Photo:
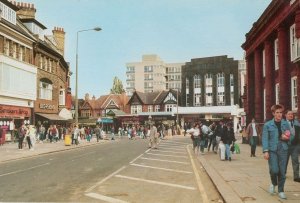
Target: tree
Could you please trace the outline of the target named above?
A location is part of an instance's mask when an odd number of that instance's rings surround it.
[[[121,94],[125,92],[124,88],[123,87],[122,81],[117,77],[114,77],[113,84],[113,86],[111,90],[111,94]]]

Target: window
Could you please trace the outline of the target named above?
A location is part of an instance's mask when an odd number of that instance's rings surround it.
[[[297,77],[293,77],[291,80],[291,96],[292,106],[292,110],[297,110],[298,108],[297,103],[298,105],[297,92]]]
[[[202,103],[201,98],[201,76],[199,75],[195,75],[194,78],[194,106],[201,106]]]
[[[65,90],[64,89],[60,89],[59,96],[59,105],[60,105],[64,106],[65,104]]]
[[[160,105],[155,105],[155,112],[159,112],[160,110]]]
[[[263,92],[263,107],[264,121],[266,118],[266,89],[264,89]]]
[[[189,106],[189,80],[190,79],[186,78],[186,106]]]
[[[225,77],[224,73],[218,73],[217,76],[217,105],[225,105],[225,85],[224,83]]]
[[[145,80],[153,80],[153,74],[145,74]]]
[[[168,112],[172,112],[172,109],[177,107],[175,106],[177,105],[172,104],[169,104],[165,105],[165,111]]]
[[[136,114],[140,112],[142,112],[142,106],[140,105],[132,105],[131,108],[131,114]]]
[[[262,53],[262,65],[263,73],[263,77],[265,77],[265,71],[266,67],[265,60],[265,50],[263,50]]]
[[[205,100],[206,106],[212,106],[213,101],[212,94],[212,74],[206,74],[205,77]]]
[[[13,24],[16,25],[16,12],[1,2],[0,1],[1,17]]]
[[[153,107],[154,106],[150,105],[148,107],[148,112],[153,112]]]
[[[133,66],[128,66],[127,68],[127,72],[135,72],[135,67]]]
[[[233,105],[234,105],[234,78],[233,74],[230,74],[230,102],[231,100],[230,104]]]
[[[144,66],[144,72],[153,72],[153,66]]]
[[[40,99],[51,100],[52,100],[52,93],[53,87],[51,81],[45,80],[41,80],[40,83]]]
[[[291,51],[290,49],[291,55],[291,61],[294,61],[300,57],[300,41],[297,37],[296,39],[296,33],[295,24],[293,24],[290,28],[290,47]]]
[[[279,89],[279,84],[278,82],[275,86],[275,103],[278,104],[279,104],[279,95],[280,87]]]
[[[279,68],[279,57],[278,44],[278,40],[277,38],[274,42],[274,53],[275,59],[274,64],[275,66],[275,70],[278,70]]]

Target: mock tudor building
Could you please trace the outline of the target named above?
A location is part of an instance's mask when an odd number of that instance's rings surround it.
[[[254,117],[259,123],[272,118],[272,114],[270,109],[273,104],[281,104],[287,109],[293,110],[299,118],[300,115],[298,95],[300,94],[300,82],[298,78],[300,73],[299,65],[300,53],[300,0],[273,0],[246,35],[246,40],[242,46],[246,53],[246,62],[247,70],[245,104],[244,106],[248,122]]]
[[[150,119],[156,123],[163,123],[170,126],[176,124],[176,115],[172,112],[182,103],[176,98],[180,98],[180,92],[176,89],[168,89],[170,90],[165,90],[146,93],[138,92],[140,91],[135,91],[127,103],[130,107],[130,115],[119,116],[118,118],[120,121],[121,125],[132,124],[136,125],[139,124],[145,124]]]

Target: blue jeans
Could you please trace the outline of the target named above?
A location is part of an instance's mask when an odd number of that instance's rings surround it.
[[[288,150],[285,149],[284,150],[282,141],[279,141],[277,147],[277,151],[269,151],[269,158],[268,162],[269,166],[269,171],[272,183],[274,186],[278,185],[278,192],[284,192],[284,186],[286,178],[286,170],[287,160]]]
[[[226,159],[231,158],[230,145],[229,144],[225,144],[225,149],[226,147],[225,152],[225,157],[228,158]]]

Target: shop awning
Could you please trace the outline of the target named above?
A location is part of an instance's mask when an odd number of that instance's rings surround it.
[[[100,118],[96,121],[99,123],[113,123],[113,119],[109,118]]]
[[[49,120],[56,121],[67,121],[68,119],[62,117],[56,114],[49,114],[41,113],[37,113],[35,114],[43,117]]]

